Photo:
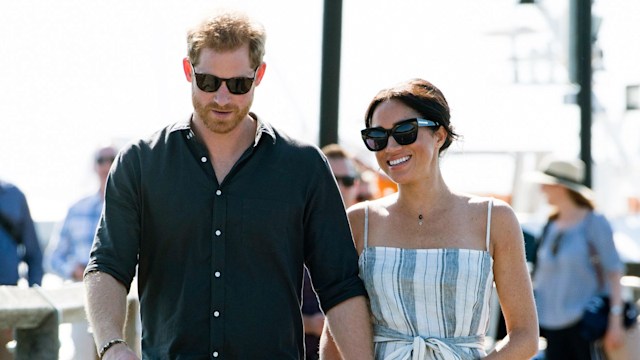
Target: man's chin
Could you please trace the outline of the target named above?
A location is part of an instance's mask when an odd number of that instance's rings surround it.
[[[239,122],[227,121],[205,120],[205,126],[212,132],[218,134],[227,134],[233,130],[237,127]]]

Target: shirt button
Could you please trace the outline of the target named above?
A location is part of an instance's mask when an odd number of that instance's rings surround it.
[[[204,163],[207,161],[207,158],[203,156],[202,158],[201,156],[201,162]]]
[[[218,311],[214,311],[213,314],[214,317],[219,317],[220,313]]]
[[[215,233],[216,236],[220,236],[221,235],[221,231],[220,230],[216,230]]]
[[[217,190],[216,192],[216,196],[217,194],[218,196],[222,194],[222,191],[221,190]]]
[[[217,351],[214,351],[212,354],[213,357],[216,358],[217,358],[219,354],[218,353]]]
[[[221,274],[219,271],[216,271],[214,274],[215,277],[218,278],[222,275]]]

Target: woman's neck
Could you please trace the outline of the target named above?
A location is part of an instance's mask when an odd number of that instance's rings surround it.
[[[562,227],[568,227],[576,224],[583,220],[588,213],[589,209],[583,207],[579,207],[578,205],[572,203],[569,205],[565,205],[561,207],[558,207],[558,215],[556,219],[557,224]]]
[[[432,181],[427,181],[403,185],[399,185],[397,204],[409,212],[425,216],[427,216],[435,210],[439,205],[448,204],[448,200],[453,195],[452,193],[442,178],[439,176]]]

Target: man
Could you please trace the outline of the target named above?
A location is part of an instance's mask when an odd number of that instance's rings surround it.
[[[357,169],[356,164],[353,158],[344,148],[337,144],[330,144],[323,147],[322,150],[329,162],[331,168],[339,187],[346,208],[347,208],[357,203],[358,189],[360,182]]]
[[[18,267],[23,260],[28,266],[27,280],[30,286],[40,285],[43,277],[42,254],[35,229],[26,198],[22,191],[14,185],[0,180],[0,285],[17,285],[20,278]],[[11,329],[0,329],[0,360],[13,358],[7,351],[6,344],[13,338]]]
[[[356,203],[357,189],[358,180],[355,163],[349,154],[339,144],[329,144],[322,148],[323,154],[327,157],[330,167],[339,186],[340,192],[346,208]],[[315,360],[319,358],[319,342],[322,332],[324,324],[324,316],[320,308],[307,271],[305,271],[305,275],[303,291],[303,304],[302,309],[305,334],[305,351],[307,360]]]
[[[85,274],[88,314],[100,355],[105,359],[138,359],[122,340],[127,292],[137,270],[142,326],[142,350],[144,359],[298,359],[304,356],[303,335],[300,303],[304,264],[309,268],[328,323],[344,356],[349,359],[372,359],[371,332],[364,288],[358,276],[357,259],[343,205],[328,165],[317,148],[291,139],[250,112],[255,89],[263,78],[267,66],[263,61],[265,36],[263,28],[245,16],[237,13],[220,13],[190,31],[187,37],[189,53],[182,63],[186,79],[191,83],[194,111],[190,117],[122,150],[116,159],[107,182],[104,209]]]
[[[70,207],[61,227],[54,232],[50,242],[52,251],[47,256],[50,270],[65,279],[76,281],[82,281],[82,276],[89,259],[89,254],[103,206],[106,180],[111,166],[115,158],[117,151],[114,146],[104,146],[96,151],[94,157],[93,168],[99,180],[99,188],[97,192],[78,201]],[[88,359],[97,357],[96,350],[86,322],[77,322],[72,324],[72,337],[74,345],[74,359]]]

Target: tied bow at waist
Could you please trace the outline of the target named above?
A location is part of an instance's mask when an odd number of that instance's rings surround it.
[[[460,347],[475,348],[483,350],[484,336],[480,335],[472,336],[448,338],[442,338],[430,337],[424,338],[420,336],[413,337],[379,325],[374,325],[374,343],[393,342],[405,345],[384,358],[387,360],[419,360],[426,359],[430,350],[434,353],[440,354],[443,359],[448,360],[472,360],[475,358],[471,354],[458,350]]]

